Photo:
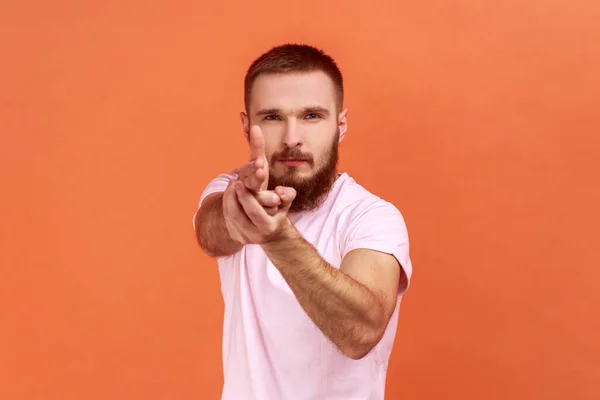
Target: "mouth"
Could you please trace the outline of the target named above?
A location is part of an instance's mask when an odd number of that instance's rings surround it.
[[[276,161],[288,167],[294,167],[302,165],[306,163],[307,162],[306,160],[298,159],[280,159]]]

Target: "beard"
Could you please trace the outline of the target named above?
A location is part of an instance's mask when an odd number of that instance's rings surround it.
[[[314,166],[314,159],[309,155],[303,153],[296,149],[287,149],[279,153],[274,154],[271,159],[269,175],[268,190],[273,190],[278,186],[292,187],[296,190],[297,194],[290,207],[289,212],[301,212],[312,211],[320,206],[333,186],[338,176],[337,169],[338,160],[339,156],[338,151],[339,128],[331,144],[328,158],[325,161],[312,176],[305,178],[300,178],[295,167],[287,167],[282,176],[275,176],[274,171],[274,164],[278,158],[291,158],[303,160]]]

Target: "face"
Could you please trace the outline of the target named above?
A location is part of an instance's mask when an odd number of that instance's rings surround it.
[[[291,212],[308,211],[318,207],[331,188],[337,177],[338,146],[345,134],[347,125],[346,115],[347,111],[338,112],[336,92],[332,81],[326,74],[320,71],[311,72],[259,75],[253,84],[248,115],[241,113],[244,130],[247,137],[251,125],[259,125],[264,135],[266,155],[270,165],[269,178],[269,190],[279,185],[293,187],[297,190],[297,195],[290,209]]]

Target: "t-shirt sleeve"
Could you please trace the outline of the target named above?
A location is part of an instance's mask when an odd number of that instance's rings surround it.
[[[202,193],[196,210],[193,217],[193,226],[195,231],[195,224],[196,216],[203,202],[209,194],[224,192],[229,184],[230,180],[237,179],[238,174],[239,170],[237,169],[230,173],[226,173],[220,174],[210,181],[208,185],[204,189]]]
[[[230,173],[226,173],[220,174],[211,181],[209,183],[205,188],[201,195],[198,207],[199,209],[202,203],[207,196],[214,193],[224,192],[226,189],[231,179],[232,180],[237,179],[238,170],[236,169]]]
[[[349,219],[349,223],[344,236],[342,253],[342,257],[352,250],[361,248],[374,250],[392,255],[397,259],[406,276],[406,282],[400,289],[400,294],[407,290],[412,274],[412,265],[409,252],[409,242],[407,228],[403,217],[399,210],[392,204],[383,200],[379,200],[359,211],[357,209]]]

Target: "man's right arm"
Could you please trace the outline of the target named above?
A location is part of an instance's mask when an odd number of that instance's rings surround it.
[[[232,255],[240,250],[244,245],[231,239],[230,235],[227,229],[223,213],[223,192],[217,192],[206,196],[195,216],[195,227],[197,240],[199,245],[205,253],[212,257],[224,257]]]

